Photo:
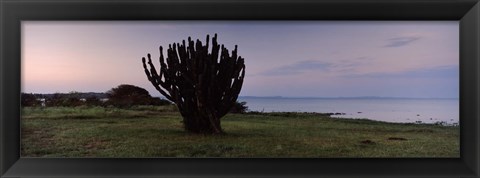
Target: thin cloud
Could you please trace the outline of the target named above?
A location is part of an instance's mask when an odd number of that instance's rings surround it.
[[[327,70],[333,64],[324,62],[312,60],[304,60],[306,61],[301,61],[288,65],[268,70],[259,74],[269,76],[286,75],[294,75],[303,73],[307,71]]]
[[[334,71],[343,72],[350,72],[357,71],[359,67],[370,65],[373,63],[374,58],[363,56],[361,57],[359,57],[348,60],[340,60],[333,65],[332,66],[332,67]]]
[[[399,47],[408,45],[415,41],[419,40],[421,38],[419,37],[398,37],[394,38],[391,38],[387,40],[388,44],[387,44],[383,47]]]
[[[398,72],[386,73],[388,72],[374,73],[363,74],[351,75],[346,75],[343,77],[356,78],[384,78],[384,79],[388,78],[392,79],[397,78],[458,78],[459,72],[459,66],[453,65],[449,65],[451,66],[442,66],[429,68],[417,69],[410,70],[406,71]]]

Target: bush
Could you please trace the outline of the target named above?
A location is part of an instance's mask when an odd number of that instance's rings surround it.
[[[65,98],[63,98],[60,106],[69,107],[73,107],[80,106],[84,104],[79,98],[69,97]]]
[[[101,106],[103,104],[100,100],[99,98],[92,96],[85,99],[85,105],[90,106]]]
[[[164,99],[162,99],[158,97],[152,97],[150,100],[149,105],[160,106],[164,105],[168,105],[173,104],[169,101]]]
[[[24,107],[33,106],[37,106],[41,105],[41,102],[37,100],[37,99],[34,94],[32,94],[22,93],[21,96],[21,106]]]
[[[246,113],[248,110],[248,106],[246,106],[246,102],[240,102],[236,101],[233,107],[230,109],[230,113]]]
[[[133,85],[123,84],[122,84],[108,91],[107,90],[108,101],[105,103],[108,105],[112,105],[118,107],[124,108],[126,107],[130,107],[134,105],[147,105],[150,101],[151,96],[150,95],[147,90],[144,89]]]

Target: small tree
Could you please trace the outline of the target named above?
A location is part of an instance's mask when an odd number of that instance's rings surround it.
[[[134,105],[146,105],[148,104],[151,97],[147,90],[144,89],[137,86],[125,84],[122,84],[106,92],[108,98],[107,105],[112,105],[118,107],[130,107]]]
[[[207,35],[205,46],[199,39],[195,42],[188,37],[188,47],[183,39],[182,44],[175,43],[168,46],[166,60],[163,55],[163,49],[160,45],[160,68],[158,73],[152,61],[150,53],[147,55],[149,68],[147,65],[146,59],[142,57],[143,67],[148,79],[157,90],[169,100],[175,103],[179,110],[183,118],[184,127],[188,131],[193,133],[214,134],[223,133],[220,123],[220,118],[227,114],[237,99],[243,83],[245,72],[245,68],[244,59],[237,55],[237,45],[230,55],[229,50],[217,44],[217,34],[212,39],[212,47],[209,46],[209,36]]]

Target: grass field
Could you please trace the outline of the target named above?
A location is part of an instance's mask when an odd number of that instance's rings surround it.
[[[187,133],[182,129],[181,117],[174,107],[168,106],[159,107],[147,106],[140,106],[128,109],[88,107],[64,108],[60,107],[34,108],[28,107],[22,109],[22,132],[21,151],[22,157],[459,157],[459,127],[422,124],[400,124],[352,119],[339,119],[317,114],[299,113],[229,114],[222,119],[222,126],[226,135],[196,135]]]

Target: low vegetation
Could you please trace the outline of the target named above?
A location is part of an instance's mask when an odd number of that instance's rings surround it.
[[[146,89],[137,86],[126,84],[122,84],[109,90],[104,93],[96,93],[92,92],[84,93],[73,91],[69,93],[42,94],[24,93],[21,94],[21,105],[24,107],[34,107],[38,106],[51,107],[67,107],[90,106],[100,106],[105,107],[110,106],[122,108],[128,108],[137,105],[147,105],[154,106],[171,105],[170,101],[156,97],[152,97]]]
[[[222,127],[226,133],[221,135],[207,135],[189,134],[183,130],[182,118],[174,105],[164,106],[136,106],[125,108],[89,106],[69,107],[23,107],[22,112],[22,137],[21,154],[25,157],[459,157],[459,127],[423,124],[407,124],[389,123],[365,120],[331,118],[327,115],[306,113],[277,113],[265,114],[257,113],[237,114],[229,113],[222,120]]]

